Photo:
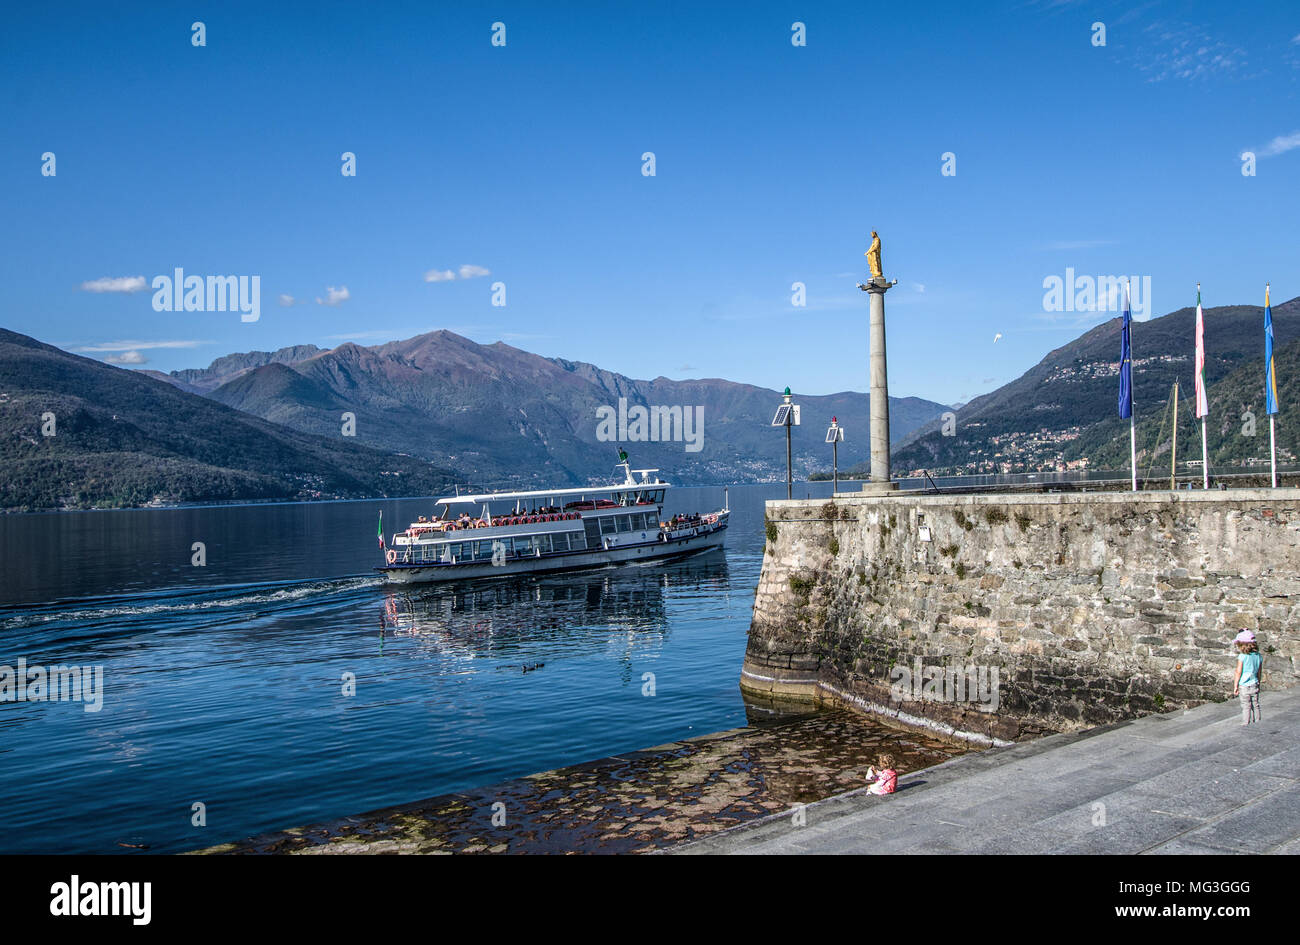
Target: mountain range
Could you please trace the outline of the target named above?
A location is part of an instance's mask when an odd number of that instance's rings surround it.
[[[309,344],[223,356],[206,367],[164,373],[119,368],[81,357],[13,332],[0,330],[0,507],[10,509],[83,508],[201,501],[416,495],[470,487],[576,485],[609,480],[620,446],[636,467],[658,467],[670,481],[687,484],[783,479],[784,435],[769,424],[782,396],[775,391],[719,379],[637,380],[582,362],[542,357],[500,342],[484,346],[445,330],[367,348],[350,343],[328,350]],[[1114,317],[1053,351],[1020,378],[954,408],[918,398],[891,398],[891,435],[896,475],[1127,468],[1128,426],[1116,413],[1120,319]],[[1212,467],[1248,464],[1267,458],[1267,417],[1263,414],[1262,309],[1253,305],[1205,309],[1206,377],[1211,408],[1208,450]],[[1199,425],[1192,415],[1195,310],[1186,308],[1133,326],[1134,399],[1141,471],[1168,463],[1172,426],[1169,391],[1176,377],[1180,382],[1179,455],[1199,459]],[[866,393],[847,392],[823,396],[795,396],[804,421],[791,432],[796,477],[829,468],[825,431],[831,416],[839,417],[848,434],[839,451],[843,478],[867,472],[869,415]],[[1300,298],[1273,306],[1280,399],[1279,452],[1283,459],[1300,454],[1300,409],[1289,391],[1300,367]],[[615,437],[601,414],[633,417],[637,407],[672,409],[701,420],[694,443],[677,424],[676,437],[657,442]]]
[[[90,360],[13,332],[0,330],[0,508],[11,510],[137,506],[186,502],[414,495],[447,492],[455,485],[573,485],[609,480],[621,446],[638,467],[657,466],[675,483],[750,481],[784,477],[784,436],[768,425],[782,396],[774,391],[716,379],[639,381],[580,362],[544,358],[501,343],[483,346],[445,330],[370,348],[347,343],[329,351],[310,345],[228,355],[203,368],[172,372],[133,371]],[[627,414],[637,405],[686,408],[702,419],[696,452],[685,439],[669,442],[612,442],[599,438],[598,409],[619,410],[621,400]],[[792,432],[797,476],[823,462],[825,428],[833,414],[867,427],[866,394],[850,393],[801,398],[805,421]],[[891,421],[896,439],[942,412],[945,406],[916,398],[891,399]],[[849,461],[866,456],[866,435],[851,440],[840,450]]]
[[[1119,419],[1117,408],[1121,318],[1112,318],[1050,353],[1019,378],[955,410],[956,420],[945,429],[941,419],[917,428],[892,451],[896,474],[956,474],[1094,468],[1123,470],[1128,468],[1128,421]],[[1134,411],[1141,431],[1149,426],[1152,447],[1176,377],[1180,384],[1180,454],[1190,447],[1182,422],[1190,416],[1195,367],[1195,309],[1191,307],[1132,325]],[[1252,405],[1263,426],[1263,307],[1241,305],[1204,309],[1205,377],[1212,398]],[[1274,335],[1279,354],[1279,395],[1284,404],[1294,400],[1286,395],[1295,374],[1281,368],[1281,349],[1300,335],[1300,302],[1299,298],[1273,306]],[[1236,465],[1259,453],[1258,443],[1246,437],[1222,442],[1217,461]],[[1215,412],[1216,422],[1228,423],[1229,419],[1223,410]],[[1166,421],[1165,438],[1169,438],[1172,417]]]
[[[484,346],[445,329],[370,348],[348,343],[327,351],[305,344],[272,352],[252,352],[219,358],[206,369],[176,371],[167,378],[178,387],[291,429],[319,436],[337,436],[345,413],[355,417],[356,439],[379,448],[404,452],[458,470],[473,485],[575,485],[608,479],[621,446],[637,467],[657,467],[673,483],[708,483],[781,479],[785,474],[784,435],[769,425],[782,396],[775,391],[719,379],[637,380],[586,363],[539,356],[500,342]],[[827,461],[826,429],[834,415],[850,429],[839,454],[847,464],[867,458],[868,399],[865,393],[847,392],[823,396],[798,396],[803,422],[791,432],[795,476],[801,476]],[[700,420],[698,450],[685,440],[612,442],[602,436],[598,410],[619,412],[622,401],[628,414],[638,405],[694,411]],[[891,398],[891,431],[895,441],[948,409],[944,405],[918,398]]]
[[[344,498],[439,493],[455,480],[452,472],[416,458],[394,455],[339,436],[328,438],[301,433],[240,412],[151,377],[69,353],[18,333],[0,330],[0,509],[22,510],[135,506],[221,500]]]

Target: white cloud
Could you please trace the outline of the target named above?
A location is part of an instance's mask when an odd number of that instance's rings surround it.
[[[134,276],[132,277],[107,277],[81,283],[81,290],[97,293],[132,293],[144,290],[148,286],[144,276]]]
[[[316,299],[317,304],[332,306],[336,306],[350,298],[350,293],[347,287],[344,286],[340,288],[327,287],[327,297],[323,299],[319,296]]]
[[[169,340],[155,341],[124,340],[81,346],[74,350],[84,353],[119,352],[135,352],[152,349],[170,349],[193,348],[210,342],[195,340]]]
[[[1288,135],[1277,136],[1259,151],[1260,156],[1267,157],[1279,155],[1300,147],[1300,131]]]
[[[119,355],[109,355],[103,359],[108,363],[122,365],[141,365],[147,363],[148,359],[142,353],[137,350],[128,350]]]
[[[1295,45],[1300,45],[1300,34],[1296,34],[1298,35],[1292,38],[1291,43]]]
[[[1147,27],[1145,31],[1151,43],[1137,52],[1143,57],[1137,66],[1151,75],[1149,81],[1157,82],[1169,79],[1198,80],[1218,76],[1238,74],[1247,66],[1247,55],[1244,49],[1224,42],[1204,27],[1183,23],[1171,25],[1158,22]]]
[[[295,304],[295,300],[293,296],[286,294],[279,294],[278,299],[279,304],[283,307],[290,307]]]
[[[923,294],[926,290],[925,284],[917,283],[912,283],[912,286],[915,292]]]
[[[490,269],[472,264],[462,264],[457,272],[450,269],[441,270],[435,269],[425,272],[424,281],[429,282],[449,282],[458,279],[465,280],[490,275]]]

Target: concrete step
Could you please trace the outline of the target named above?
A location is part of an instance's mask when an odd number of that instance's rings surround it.
[[[1236,699],[1099,728],[971,754],[901,777],[896,795],[876,798],[862,789],[808,805],[803,827],[784,814],[732,829],[671,850],[675,853],[1188,853],[1300,853],[1300,687],[1262,694],[1263,722],[1242,728]]]

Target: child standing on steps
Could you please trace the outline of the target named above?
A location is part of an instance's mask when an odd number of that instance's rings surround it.
[[[869,766],[866,776],[869,787],[869,793],[879,795],[895,793],[897,779],[897,773],[895,769],[895,760],[892,754],[882,752],[877,759],[879,767]]]
[[[1238,663],[1234,680],[1233,696],[1240,696],[1243,726],[1261,720],[1259,700],[1260,676],[1262,658],[1258,651],[1254,632],[1244,629],[1233,639],[1238,651]]]

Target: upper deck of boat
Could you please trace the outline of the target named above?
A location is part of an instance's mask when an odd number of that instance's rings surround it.
[[[636,504],[635,494],[639,492],[654,491],[661,494],[672,485],[658,479],[650,480],[647,475],[658,470],[633,470],[642,474],[642,479],[638,481],[629,476],[625,482],[607,485],[542,490],[514,491],[447,496],[435,500],[438,505],[477,504],[509,501],[525,503],[529,500],[546,500],[548,505],[555,499],[575,496],[580,498],[632,494],[630,504]]]

